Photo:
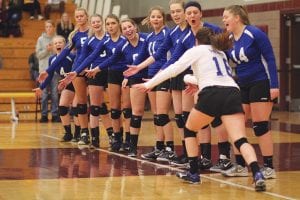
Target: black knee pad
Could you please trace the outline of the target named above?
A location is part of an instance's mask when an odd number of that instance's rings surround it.
[[[248,143],[248,142],[247,138],[243,137],[239,139],[234,142],[235,147],[240,151],[240,148],[243,144]]]
[[[64,116],[68,114],[69,108],[69,107],[64,106],[60,106],[58,107],[59,113],[60,116]]]
[[[185,127],[184,128],[184,138],[192,137],[196,137],[197,132],[191,130]]]
[[[90,113],[91,115],[96,117],[100,115],[100,106],[96,106],[92,105],[90,107]]]
[[[206,125],[200,129],[205,129],[209,127],[209,123],[208,125]]]
[[[141,126],[142,116],[140,116],[132,115],[131,118],[130,123],[130,127],[136,128],[140,128]]]
[[[164,126],[170,122],[169,116],[166,114],[159,114],[158,117],[158,126]]]
[[[87,104],[77,104],[78,112],[78,114],[87,114]]]
[[[190,113],[191,112],[183,111],[182,116],[185,123],[187,122],[188,117]]]
[[[259,122],[253,122],[253,127],[255,135],[259,137],[260,136],[264,135],[265,134],[269,131],[269,122],[267,121],[261,121]]]
[[[70,114],[70,115],[78,117],[78,108],[76,107],[71,107]]]
[[[119,119],[121,115],[121,110],[115,109],[111,109],[111,118],[114,119]]]
[[[185,122],[183,118],[182,114],[175,114],[175,120],[178,128],[183,128],[185,124]]]
[[[154,114],[153,118],[154,122],[154,125],[159,126],[158,123],[159,125],[158,120],[158,115]]]
[[[127,119],[131,118],[132,114],[132,109],[130,108],[124,108],[122,112],[123,112],[123,115],[125,119]]]
[[[98,114],[102,115],[105,115],[109,113],[107,107],[108,106],[104,103],[103,102],[101,106],[100,107],[100,111],[99,109],[100,113]]]
[[[220,126],[222,123],[222,121],[220,117],[215,117],[213,121],[211,122],[211,126],[214,128]]]

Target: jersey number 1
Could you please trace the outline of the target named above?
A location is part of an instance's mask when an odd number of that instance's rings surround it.
[[[223,76],[222,70],[221,68],[218,60],[217,57],[213,57],[213,61],[214,60],[217,71],[217,76]],[[227,75],[232,76],[231,71],[231,69],[229,65],[227,60],[225,59],[223,59],[223,63],[226,70]]]

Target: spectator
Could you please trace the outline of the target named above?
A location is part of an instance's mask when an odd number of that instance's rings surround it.
[[[40,2],[37,0],[24,0],[23,9],[25,11],[29,12],[30,14],[30,18],[32,21],[35,17],[35,14],[39,15],[38,16],[38,20],[43,20],[44,18],[41,13],[41,11]]]
[[[63,14],[65,9],[65,0],[48,0],[48,3],[45,5],[44,12],[45,19],[49,19],[50,17],[51,10],[52,11],[57,11],[61,13],[59,14]]]
[[[39,75],[39,65],[38,58],[36,56],[36,52],[31,53],[28,59],[29,68],[30,76],[31,80],[35,81],[36,85],[37,86],[38,86],[38,82],[37,79]]]
[[[56,31],[57,35],[62,35],[66,40],[67,41],[68,41],[68,37],[70,33],[74,30],[74,25],[70,19],[68,14],[67,13],[63,13],[61,17],[61,19],[59,23],[58,23],[56,27]]]
[[[39,60],[39,71],[40,73],[46,70],[46,69],[49,65],[48,61],[50,56],[53,55],[53,49],[52,40],[55,35],[55,26],[53,21],[49,20],[48,19],[45,23],[45,31],[38,39],[36,47],[36,53],[37,57]],[[51,81],[48,85],[43,91],[41,102],[41,116],[42,114],[40,121],[42,123],[48,122],[48,95],[50,95],[51,99],[51,104],[52,122],[59,122],[60,120],[58,113],[58,92],[57,87],[59,78],[59,74],[54,74],[54,75]]]

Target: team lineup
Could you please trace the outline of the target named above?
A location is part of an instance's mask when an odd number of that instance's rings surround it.
[[[100,148],[99,129],[99,117],[106,130],[111,152],[125,152],[128,157],[138,156],[138,144],[146,98],[150,101],[156,140],[152,151],[140,155],[142,159],[168,162],[172,165],[187,169],[177,173],[178,178],[193,184],[201,182],[199,174],[202,170],[209,170],[230,177],[248,177],[248,166],[252,173],[255,191],[266,191],[265,179],[277,178],[273,165],[273,143],[269,125],[269,120],[274,101],[279,95],[279,87],[274,54],[270,41],[265,33],[250,23],[247,11],[243,6],[233,5],[225,8],[223,14],[224,29],[213,24],[202,21],[202,12],[201,5],[195,1],[184,2],[179,0],[169,0],[170,14],[175,26],[171,29],[165,25],[166,17],[163,9],[159,6],[153,6],[141,24],[149,26],[153,32],[147,33],[139,32],[136,23],[130,19],[120,19],[111,13],[104,19],[99,15],[95,14],[89,17],[85,9],[77,8],[75,14],[76,28],[70,35],[67,42],[64,37],[58,35],[53,38],[52,43],[56,54],[50,57],[47,69],[39,74],[40,87],[34,89],[37,95],[41,95],[42,91],[51,81],[55,74],[62,76],[58,88],[61,92],[59,103],[59,113],[65,132],[61,142],[77,142],[79,147],[87,145],[91,148]],[[258,138],[260,150],[263,157],[263,163],[259,164],[254,149],[247,141],[245,122],[251,118],[254,133]],[[169,112],[173,105],[174,117],[182,142],[182,155],[175,154],[173,130]],[[211,162],[211,128],[213,128],[218,138],[219,159],[216,164]],[[72,113],[75,126],[74,135],[71,131],[70,113]],[[234,151],[235,162],[230,161],[230,148]],[[107,107],[104,98],[106,92],[108,94],[109,108]]]

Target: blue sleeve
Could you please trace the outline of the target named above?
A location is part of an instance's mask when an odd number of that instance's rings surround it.
[[[171,48],[173,43],[172,44],[172,40],[170,34],[169,34],[165,37],[164,41],[157,51],[157,53],[156,51],[153,55],[153,57],[156,61],[164,57]]]
[[[257,45],[258,45],[263,56],[267,64],[268,69],[270,77],[270,84],[271,88],[279,88],[278,78],[277,71],[276,63],[274,54],[272,46],[269,39],[265,33],[259,30],[255,36]]]
[[[44,89],[48,86],[52,79],[55,72],[53,71],[49,73],[48,74],[48,75],[44,82],[41,83],[39,87],[39,88],[43,90]]]
[[[162,70],[166,68],[170,65],[174,63],[185,53],[186,49],[186,48],[182,41],[177,44],[175,49],[170,59],[163,65],[161,69],[162,69]]]
[[[116,47],[116,48],[114,53],[106,59],[100,64],[98,65],[101,70],[108,69],[108,67],[112,65],[113,64],[114,64],[122,58],[122,48],[124,44],[124,43],[121,44]]]
[[[102,40],[97,47],[97,48],[93,50],[93,51],[89,56],[85,57],[85,58],[78,67],[76,66],[75,65],[75,69],[74,71],[78,74],[82,72],[87,66],[91,65],[91,64],[104,49],[104,44]]]
[[[52,63],[46,70],[46,71],[48,74],[55,71],[58,67],[59,68],[60,63],[69,55],[71,51],[74,46],[69,47],[68,44],[56,58]]]

